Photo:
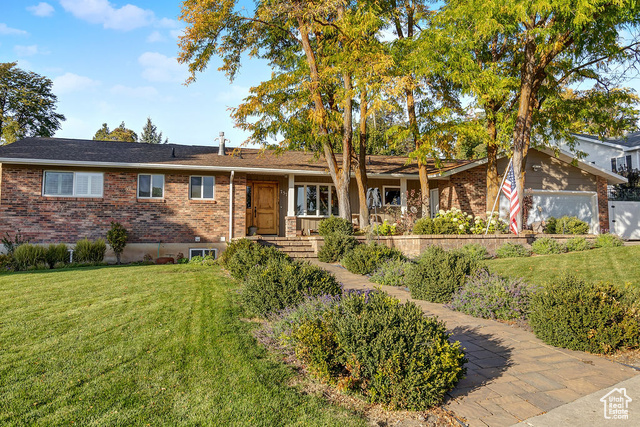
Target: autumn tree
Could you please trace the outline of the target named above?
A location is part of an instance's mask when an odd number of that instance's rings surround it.
[[[575,126],[562,129],[557,124],[567,124],[572,111],[593,112],[615,109],[623,97],[630,102],[630,92],[617,90],[617,76],[611,69],[632,59],[638,45],[635,40],[626,40],[622,30],[636,28],[638,21],[638,5],[633,2],[526,1],[514,0],[499,3],[454,0],[447,2],[437,19],[440,39],[449,50],[441,50],[441,57],[447,57],[442,69],[465,87],[466,91],[484,111],[487,125],[487,152],[489,159],[487,182],[489,195],[497,194],[499,182],[495,162],[496,153],[502,147],[512,152],[519,193],[523,194],[526,157],[533,138],[537,135],[540,143],[549,142],[553,137],[566,136]],[[589,81],[596,81],[608,90],[600,91],[595,88],[575,99],[569,99],[566,95],[574,85]],[[602,115],[592,114],[591,123],[600,126],[612,123]]]
[[[17,62],[0,63],[0,144],[13,142],[20,138],[37,136],[44,137],[51,137],[61,126],[61,122],[66,119],[62,114],[56,113],[57,98],[52,91],[52,80],[34,73],[17,68]]]
[[[133,130],[126,128],[124,120],[119,126],[111,131],[106,123],[103,123],[102,127],[97,131],[92,140],[112,141],[133,142],[138,142],[138,136]]]
[[[162,132],[157,133],[157,126],[153,124],[151,119],[152,118],[148,117],[144,127],[140,136],[140,141],[138,142],[144,143],[157,144],[164,143],[164,144],[168,143],[168,138],[165,139],[163,143],[162,136]]]
[[[280,145],[282,149],[301,148],[322,153],[325,159],[337,193],[340,216],[350,219],[349,183],[353,160],[354,103],[361,66],[366,63],[370,67],[379,60],[366,53],[372,33],[376,33],[382,24],[375,3],[334,0],[325,2],[293,1],[257,2],[252,13],[246,14],[231,0],[214,3],[202,0],[187,0],[183,2],[181,19],[188,24],[184,35],[180,40],[180,61],[188,64],[192,74],[189,82],[193,82],[197,72],[203,71],[214,56],[219,56],[223,63],[220,69],[232,80],[237,75],[243,54],[268,60],[273,70],[270,78],[251,90],[251,95],[235,110],[234,117],[239,127],[251,131],[251,141],[262,143],[269,138],[283,138]]]

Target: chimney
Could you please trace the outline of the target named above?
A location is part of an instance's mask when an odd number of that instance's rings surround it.
[[[226,141],[224,136],[224,132],[220,132],[219,135],[219,146],[218,155],[223,156],[225,155],[225,143]]]

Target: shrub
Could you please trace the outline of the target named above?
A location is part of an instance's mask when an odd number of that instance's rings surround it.
[[[118,266],[120,263],[120,258],[123,251],[126,245],[128,237],[128,232],[120,223],[111,221],[111,229],[107,233],[106,237],[108,242],[115,254]]]
[[[545,225],[544,224],[543,232],[547,234],[556,234],[556,227],[557,219],[554,217],[549,217],[544,221]]]
[[[246,239],[239,239],[229,244],[227,248],[220,258],[223,265],[235,279],[244,280],[250,269],[257,265],[263,265],[272,259],[277,259],[285,261],[289,261],[289,257],[277,249],[273,247],[264,246]]]
[[[429,235],[434,234],[434,229],[433,220],[429,217],[425,217],[418,219],[415,223],[413,228],[412,233],[416,235]]]
[[[489,273],[485,270],[481,270],[468,278],[462,288],[453,295],[449,308],[469,314],[476,317],[505,320],[526,318],[529,310],[530,299],[536,288],[520,279],[513,279]]]
[[[553,254],[557,254],[564,253],[565,249],[562,244],[555,240],[549,237],[544,237],[534,241],[531,246],[532,252],[539,255]]]
[[[15,264],[13,256],[9,254],[0,254],[0,273],[5,272],[13,271],[15,268]]]
[[[583,251],[591,249],[592,245],[586,238],[582,237],[575,237],[566,241],[565,245],[566,249],[570,252]]]
[[[395,224],[389,224],[385,219],[382,224],[375,225],[372,230],[372,233],[375,235],[390,236],[398,234],[397,232],[397,228]]]
[[[623,288],[605,283],[589,283],[572,276],[566,276],[546,285],[532,297],[531,303],[530,324],[535,334],[547,344],[571,349],[596,353],[609,353],[621,348],[636,347],[640,344],[640,319],[638,315],[638,301],[628,298]]]
[[[531,255],[530,251],[522,245],[509,242],[507,242],[497,249],[496,254],[497,258],[508,258],[523,257],[527,257]]]
[[[405,281],[405,276],[412,263],[401,259],[389,259],[380,265],[371,276],[370,281],[381,285],[394,286],[406,286]]]
[[[328,295],[338,295],[342,293],[341,287],[334,276],[319,267],[309,264],[281,258],[272,258],[262,265],[257,265],[251,269],[246,278],[246,284],[242,291],[242,298],[250,311],[263,317],[269,313],[280,310],[298,304],[308,296]]]
[[[478,269],[476,263],[467,255],[460,252],[447,252],[436,246],[432,246],[423,253],[418,260],[417,264],[411,266],[408,270],[405,281],[410,290],[412,297],[438,303],[449,302],[453,293],[462,287],[466,277]]]
[[[470,243],[463,245],[460,249],[460,251],[472,259],[476,261],[481,261],[489,258],[489,254],[487,249],[483,245],[476,243]]]
[[[391,259],[403,260],[407,258],[397,249],[374,243],[364,245],[359,245],[349,252],[342,258],[341,263],[347,270],[353,273],[365,275],[371,273],[380,265],[385,261]]]
[[[204,257],[202,256],[192,256],[190,260],[189,259],[189,264],[202,264]]]
[[[318,252],[318,257],[319,261],[324,262],[331,263],[339,261],[345,254],[353,250],[357,244],[357,240],[353,236],[336,234],[330,234],[324,237],[324,243]]]
[[[3,245],[7,254],[12,255],[17,247],[25,243],[29,243],[28,239],[23,238],[19,229],[15,233],[13,240],[7,231],[4,237],[0,241]]]
[[[69,263],[69,254],[67,246],[64,244],[60,244],[56,245],[52,244],[47,247],[46,253],[46,261],[52,269],[57,263]]]
[[[103,261],[106,250],[106,245],[103,239],[98,239],[92,242],[86,238],[77,242],[74,251],[74,260],[79,263],[99,263]]]
[[[331,216],[331,217],[324,219],[319,223],[318,230],[319,234],[324,237],[334,234],[343,235],[353,235],[353,226],[352,222],[344,218]]]
[[[610,234],[601,234],[596,237],[594,244],[594,248],[605,248],[618,247],[623,246],[623,242],[621,238],[616,235]]]
[[[555,234],[587,234],[589,231],[589,225],[585,222],[581,220],[574,216],[571,217],[567,216],[563,216],[556,221],[555,228]]]
[[[335,340],[341,350],[342,364],[348,375],[340,381],[346,388],[363,391],[370,401],[398,409],[424,410],[441,403],[444,396],[465,374],[465,359],[459,343],[450,343],[443,323],[425,316],[419,307],[412,303],[403,304],[382,292],[352,293],[345,296],[329,320],[335,331]]]
[[[433,219],[433,234],[443,235],[454,234],[464,234],[464,230],[460,230],[460,226],[464,228],[465,224],[457,224],[452,221],[452,218],[442,217],[437,217]]]
[[[490,216],[488,231],[487,228],[487,222],[484,218],[480,217],[475,217],[473,224],[470,225],[470,231],[474,234],[482,235],[486,232],[490,234],[503,234],[508,232],[508,224],[500,218],[498,213],[493,213],[487,212],[487,216]]]
[[[16,265],[21,270],[25,270],[31,267],[35,267],[39,264],[46,263],[47,259],[46,258],[47,252],[44,246],[33,245],[25,243],[15,248],[13,255]]]

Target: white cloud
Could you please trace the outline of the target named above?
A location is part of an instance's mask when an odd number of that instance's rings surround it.
[[[188,75],[187,68],[186,66],[178,63],[176,58],[172,58],[156,52],[144,52],[138,59],[139,64],[144,68],[142,75],[146,80],[157,82],[181,82],[185,81]]]
[[[67,72],[63,75],[53,79],[54,91],[57,95],[92,89],[100,85],[100,82],[87,77]]]
[[[38,46],[36,45],[23,46],[21,45],[16,45],[15,47],[14,45],[14,50],[18,56],[24,57],[27,56],[31,56],[44,52],[39,51]]]
[[[150,25],[155,19],[155,14],[150,10],[141,8],[134,5],[128,4],[119,8],[114,7],[108,0],[60,0],[61,5],[66,11],[71,13],[77,18],[96,24],[102,24],[104,28],[126,31]]]
[[[250,92],[250,88],[248,87],[233,84],[230,85],[228,90],[223,92],[219,92],[216,97],[216,100],[221,102],[240,101],[247,97]]]
[[[147,37],[146,41],[150,43],[158,42],[162,42],[166,40],[166,38],[158,31],[154,31]]]
[[[115,85],[109,90],[112,94],[120,96],[126,96],[136,98],[144,98],[149,99],[154,98],[158,95],[158,91],[154,87],[150,86],[129,87],[122,85]]]
[[[0,23],[0,35],[25,35],[29,34],[25,31],[9,27],[5,24],[4,23]]]
[[[156,24],[156,26],[157,26],[161,28],[173,29],[178,28],[180,27],[180,23],[178,21],[171,19],[167,18],[163,18],[159,20],[158,20]]]
[[[180,29],[176,30],[172,30],[169,32],[171,37],[176,40],[181,36],[184,34],[184,29]]]
[[[40,2],[39,4],[25,8],[34,15],[40,17],[46,17],[51,16],[54,12],[54,7],[49,4],[45,2]]]

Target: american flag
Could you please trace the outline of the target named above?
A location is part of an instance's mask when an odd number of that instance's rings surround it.
[[[519,198],[517,190],[515,176],[512,164],[510,164],[508,169],[506,173],[507,174],[502,187],[502,190],[510,202],[510,229],[514,234],[518,234],[517,220],[517,216],[520,210]]]

